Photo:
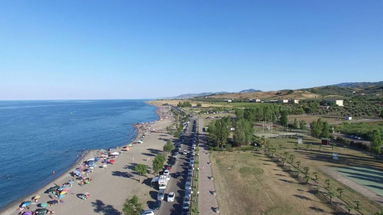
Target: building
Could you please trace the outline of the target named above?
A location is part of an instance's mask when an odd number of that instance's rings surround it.
[[[233,101],[230,99],[228,99],[227,102],[230,103]]]
[[[289,100],[287,99],[283,99],[282,102],[283,103],[285,104],[289,102]]]
[[[336,105],[342,107],[344,106],[344,103],[343,102],[345,101],[341,100],[335,100]]]
[[[299,104],[299,100],[295,99],[293,101],[294,104]]]
[[[261,103],[261,99],[257,99],[259,98],[255,99],[255,102],[259,103],[260,101]]]

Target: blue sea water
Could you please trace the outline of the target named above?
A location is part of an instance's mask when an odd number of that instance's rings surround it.
[[[93,100],[87,101],[73,100],[71,101],[0,101],[0,208],[4,207],[11,202],[33,192],[53,179],[52,171],[56,171],[56,175],[60,175],[73,165],[84,150],[110,148],[123,145],[131,141],[136,136],[133,123],[153,121],[158,119],[155,107],[147,104],[142,100]]]

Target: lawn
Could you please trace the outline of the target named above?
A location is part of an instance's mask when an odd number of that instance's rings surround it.
[[[221,214],[227,215],[234,214],[279,215],[315,215],[334,214],[331,208],[326,204],[321,202],[316,196],[309,192],[307,186],[298,183],[272,161],[261,153],[247,152],[212,152],[212,164],[217,192],[217,196]]]

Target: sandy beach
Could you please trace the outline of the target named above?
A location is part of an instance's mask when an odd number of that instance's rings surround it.
[[[61,202],[55,205],[48,206],[47,209],[51,210],[60,215],[76,215],[99,214],[117,215],[122,214],[122,210],[125,200],[135,195],[139,197],[145,208],[147,207],[147,203],[151,198],[148,194],[153,188],[142,182],[147,177],[141,177],[141,184],[139,181],[140,177],[132,169],[135,164],[147,164],[150,168],[155,154],[162,150],[164,143],[173,137],[166,133],[166,129],[173,121],[168,107],[158,106],[157,112],[160,117],[160,120],[150,123],[144,123],[136,125],[137,131],[137,136],[135,141],[142,140],[143,144],[133,144],[129,151],[121,151],[122,147],[110,150],[114,152],[120,152],[114,164],[110,164],[105,168],[100,168],[100,162],[97,162],[93,172],[88,175],[92,180],[90,184],[80,185],[75,182]],[[33,203],[27,211],[34,211],[39,203],[43,203],[55,199],[44,193],[49,188],[56,184],[60,186],[74,178],[69,173],[75,169],[73,168],[55,180],[33,194],[23,199],[22,201],[30,201],[34,195],[40,195],[41,197],[37,203]],[[1,215],[16,215],[20,213],[18,202],[1,211]],[[88,152],[74,167],[80,166],[83,162],[100,154],[101,150],[94,150]],[[78,198],[77,194],[83,194],[90,193],[89,199],[84,200]],[[149,173],[148,177],[153,177]]]

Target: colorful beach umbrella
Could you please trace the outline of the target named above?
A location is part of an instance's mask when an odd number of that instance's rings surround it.
[[[22,215],[32,215],[34,213],[31,211],[26,211],[21,214]]]
[[[48,212],[48,210],[44,208],[40,208],[40,209],[35,210],[35,215],[46,215]]]
[[[41,203],[37,206],[44,208],[48,207],[48,203]]]
[[[51,205],[59,204],[58,203],[58,201],[56,200],[53,200],[46,202]]]
[[[32,202],[30,201],[23,201],[25,202],[21,203],[20,207],[23,208],[31,205]]]

